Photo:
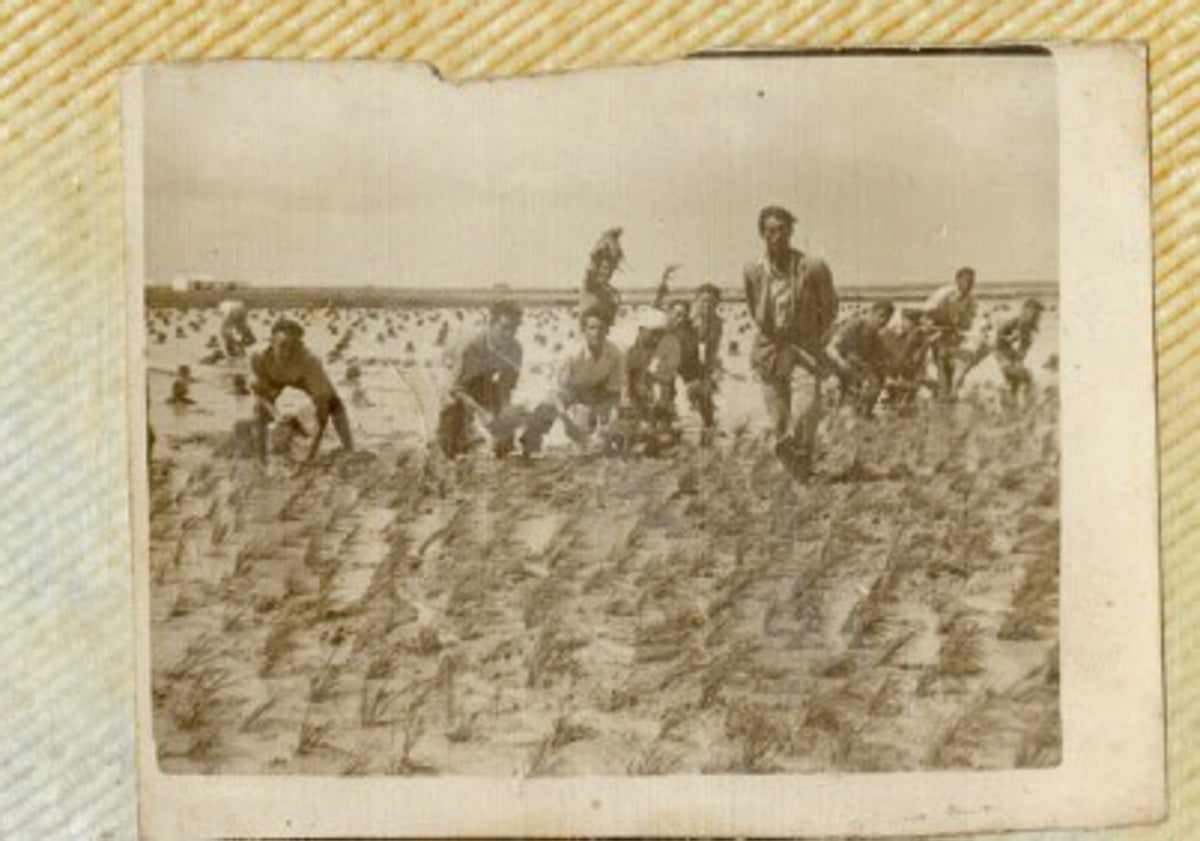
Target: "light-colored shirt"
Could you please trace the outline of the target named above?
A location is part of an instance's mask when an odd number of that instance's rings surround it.
[[[623,369],[621,352],[613,343],[606,341],[600,353],[595,356],[584,343],[564,361],[558,373],[558,388],[565,402],[595,402],[603,400],[618,400],[621,393]]]
[[[975,314],[975,300],[972,292],[962,293],[954,283],[940,288],[930,295],[921,308],[938,326],[948,326],[964,331],[969,330]]]

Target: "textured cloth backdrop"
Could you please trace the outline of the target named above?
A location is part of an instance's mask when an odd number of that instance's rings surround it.
[[[1200,99],[1200,5],[1193,0],[1126,2],[1011,0],[860,2],[550,2],[360,3],[353,0],[288,0],[271,4],[190,0],[169,3],[6,0],[0,3],[0,273],[4,286],[0,451],[5,473],[0,489],[0,664],[0,838],[132,838],[134,830],[130,565],[125,491],[123,243],[118,68],[138,61],[205,58],[406,59],[433,62],[448,77],[508,75],[670,59],[705,47],[742,44],[823,45],[958,43],[1058,39],[1138,39],[1150,44],[1158,357],[1171,820],[1155,828],[1111,831],[1087,837],[1181,839],[1200,838],[1200,662],[1195,611],[1200,598],[1200,574],[1188,562],[1200,552],[1200,438],[1190,434],[1200,421],[1200,293],[1196,288]]]

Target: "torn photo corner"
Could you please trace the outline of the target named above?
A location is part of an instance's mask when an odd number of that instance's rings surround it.
[[[128,230],[130,479],[136,605],[140,823],[145,837],[895,835],[1149,823],[1165,814],[1146,53],[1139,44],[803,53],[723,51],[659,65],[451,85],[422,65],[226,62],[135,67],[122,81]]]

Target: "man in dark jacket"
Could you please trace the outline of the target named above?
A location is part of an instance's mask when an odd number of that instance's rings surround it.
[[[821,403],[820,383],[829,368],[824,351],[837,316],[838,300],[828,265],[817,257],[799,252],[790,245],[796,219],[788,210],[773,205],[760,211],[758,226],[766,247],[764,256],[745,266],[744,285],[749,311],[757,329],[751,354],[752,367],[763,385],[763,394],[775,438],[776,455],[799,477],[805,477],[811,470]],[[793,373],[798,366],[809,376],[809,399],[793,420]]]

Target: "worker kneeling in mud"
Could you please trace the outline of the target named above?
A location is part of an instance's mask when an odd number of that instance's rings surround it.
[[[512,404],[512,394],[518,381],[522,364],[522,347],[515,337],[523,315],[519,306],[510,301],[498,301],[491,306],[487,328],[458,347],[454,353],[449,388],[439,414],[437,440],[443,454],[452,458],[469,451],[486,438],[491,438],[494,454],[502,458],[513,452],[516,430],[523,429],[521,444],[526,455],[540,450],[542,430],[549,425],[543,416],[547,410],[540,409],[532,413]],[[554,421],[551,407],[549,421]]]
[[[295,388],[306,393],[312,402],[317,417],[317,429],[308,451],[307,460],[311,461],[317,454],[326,427],[331,418],[344,451],[354,451],[347,410],[319,360],[303,343],[304,329],[295,321],[284,317],[277,320],[272,327],[269,347],[251,356],[250,365],[254,378],[253,391],[257,398],[255,408],[256,431],[255,442],[260,460],[265,462],[267,457],[268,431],[271,423],[279,418],[274,404],[284,388]]]
[[[888,358],[881,334],[894,314],[894,304],[889,300],[881,300],[873,303],[866,313],[852,317],[837,332],[826,353],[829,360],[833,362],[840,387],[842,402],[849,401],[858,415],[865,418],[872,416],[887,374]]]
[[[670,322],[668,314],[658,309],[648,309],[640,320],[637,337],[625,356],[625,371],[627,398],[638,424],[638,436],[647,454],[652,455],[672,446],[678,441],[678,432],[675,427],[674,384],[681,363],[681,348],[677,337],[669,330]]]

